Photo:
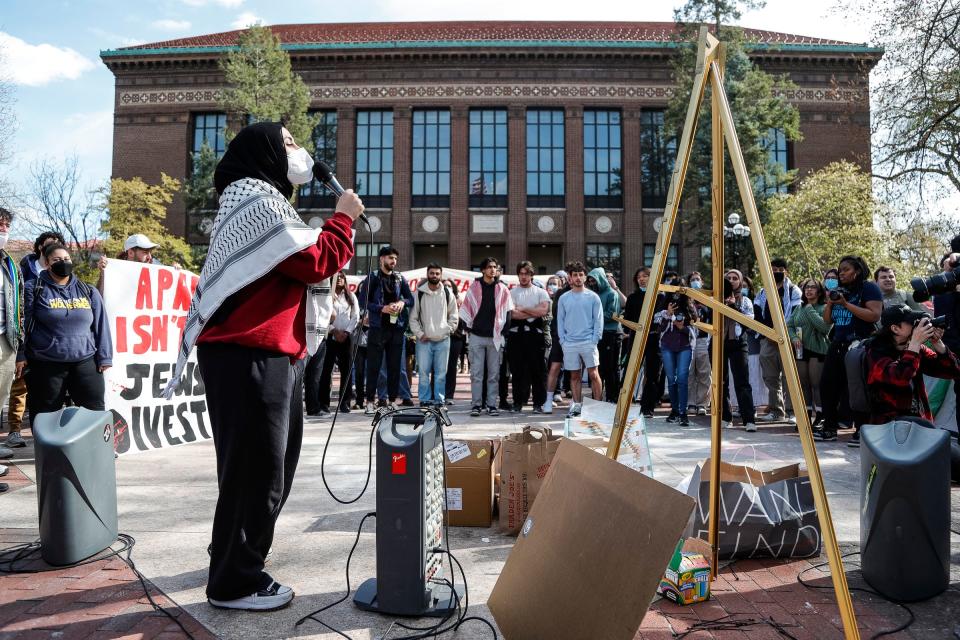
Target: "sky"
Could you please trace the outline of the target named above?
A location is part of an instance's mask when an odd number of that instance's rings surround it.
[[[593,0],[589,3],[551,0],[486,0],[480,3],[457,0],[357,0],[347,3],[324,0],[82,0],[0,0],[0,47],[5,58],[0,74],[13,82],[17,123],[14,160],[2,176],[19,186],[28,178],[30,165],[45,156],[57,161],[76,154],[84,180],[94,188],[108,181],[111,169],[114,78],[98,57],[101,50],[241,28],[253,23],[273,24],[337,22],[453,20],[577,20],[671,21],[673,8],[681,1]],[[768,0],[766,8],[746,13],[739,23],[744,26],[861,43],[871,41],[869,26],[852,11],[837,10],[838,0]]]

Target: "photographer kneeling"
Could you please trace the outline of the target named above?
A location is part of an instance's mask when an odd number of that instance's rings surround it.
[[[934,418],[929,403],[922,375],[947,379],[960,379],[960,359],[946,347],[942,339],[945,329],[934,326],[929,315],[903,305],[885,308],[881,317],[881,328],[871,339],[866,349],[867,386],[871,408],[870,419],[871,424],[883,424],[904,416],[915,416],[932,422]]]

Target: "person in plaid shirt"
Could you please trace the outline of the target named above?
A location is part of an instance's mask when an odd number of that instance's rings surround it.
[[[944,330],[932,326],[930,316],[923,312],[915,311],[905,304],[885,308],[881,317],[881,328],[871,340],[866,353],[867,385],[871,407],[870,421],[874,424],[884,424],[902,416],[916,416],[932,422],[934,418],[929,403],[922,375],[947,379],[960,379],[960,360],[942,342]]]

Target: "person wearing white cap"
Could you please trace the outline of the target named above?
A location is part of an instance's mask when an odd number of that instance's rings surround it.
[[[153,242],[144,234],[139,233],[131,235],[124,241],[123,250],[117,255],[117,259],[131,261],[146,264],[162,264],[152,256],[152,250],[160,245]],[[98,263],[98,267],[101,272],[97,285],[98,290],[103,294],[103,271],[107,265],[107,257],[102,255]],[[179,265],[175,264],[172,267],[179,268]]]
[[[126,239],[124,243],[124,250],[127,260],[143,263],[153,263],[152,250],[159,245],[150,240],[145,234],[133,234]]]

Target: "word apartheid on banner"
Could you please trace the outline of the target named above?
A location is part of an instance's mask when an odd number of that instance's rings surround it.
[[[105,405],[115,414],[115,450],[121,454],[167,447],[211,438],[204,387],[194,353],[189,359],[180,389],[171,400],[164,399],[162,393],[172,373],[191,300],[199,279],[195,274],[170,267],[109,259],[104,274],[104,305],[113,336],[114,348],[113,367],[105,372]]]

